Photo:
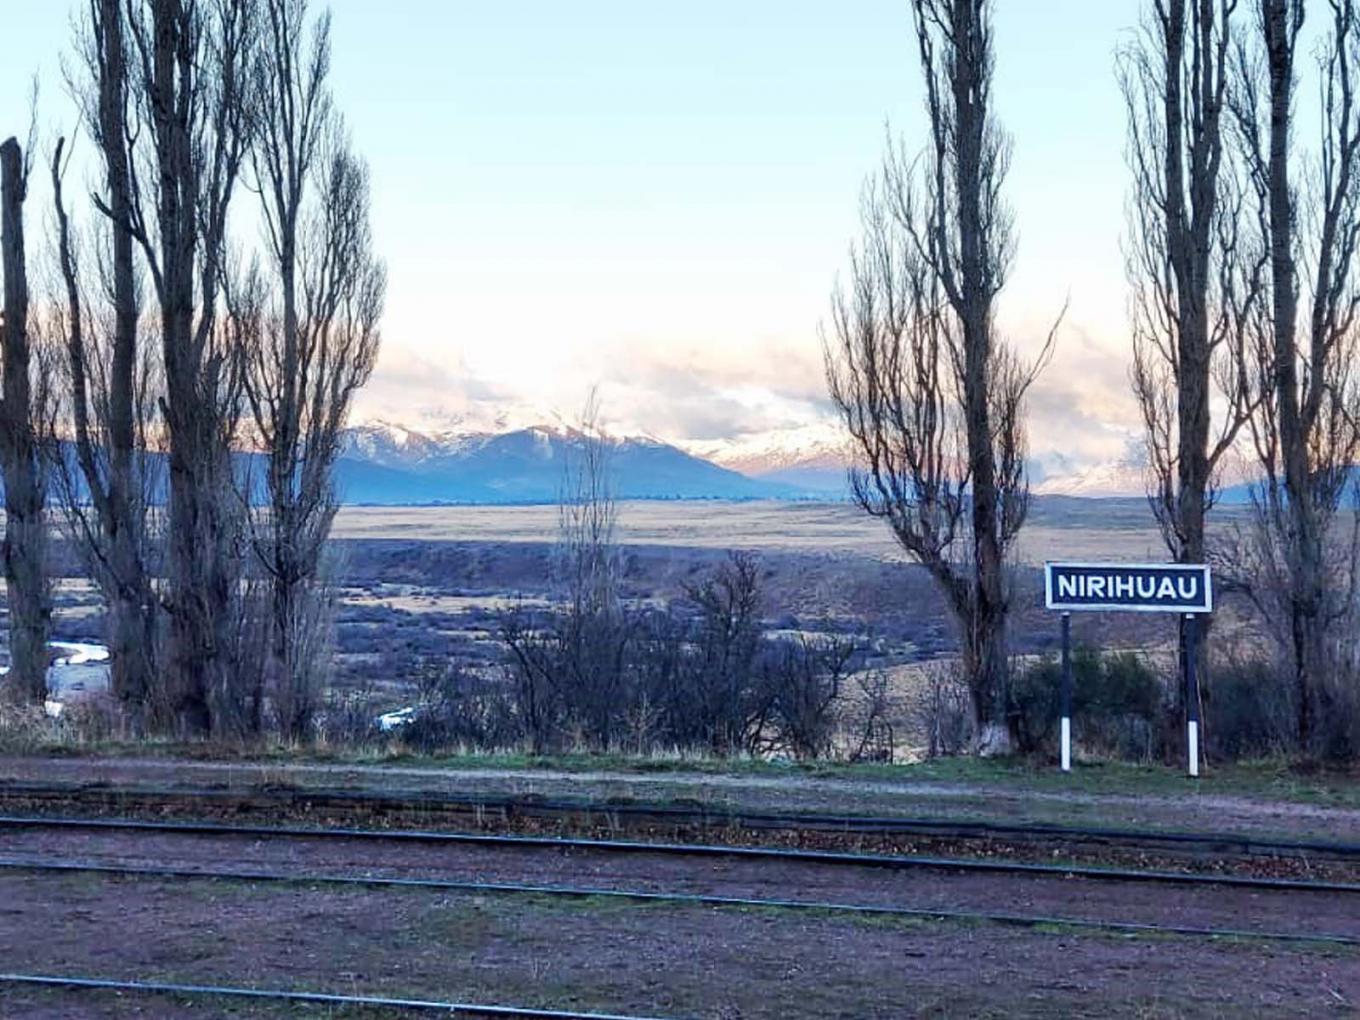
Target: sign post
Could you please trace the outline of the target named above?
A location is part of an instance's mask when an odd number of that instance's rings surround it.
[[[1183,657],[1183,679],[1186,689],[1188,770],[1191,777],[1199,776],[1199,713],[1198,678],[1196,674],[1197,615],[1213,612],[1212,581],[1209,566],[1202,564],[1047,563],[1045,567],[1045,607],[1062,612],[1061,770],[1070,772],[1071,706],[1070,614],[1074,611],[1128,611],[1184,614],[1185,620],[1185,653]]]
[[[1062,612],[1061,619],[1062,647],[1061,652],[1061,749],[1060,753],[1061,771],[1070,773],[1071,759],[1071,725],[1072,675],[1070,653],[1070,632],[1071,616],[1070,612]]]
[[[1187,746],[1189,773],[1190,777],[1199,777],[1199,698],[1196,662],[1197,658],[1197,619],[1195,614],[1185,614],[1185,652],[1184,656],[1186,679],[1187,715]]]

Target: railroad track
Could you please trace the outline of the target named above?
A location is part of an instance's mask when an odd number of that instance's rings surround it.
[[[583,851],[607,854],[647,854],[660,856],[793,862],[829,866],[902,870],[915,869],[965,873],[1072,878],[1109,882],[1231,887],[1249,889],[1349,895],[1360,895],[1360,883],[1340,882],[1230,874],[1038,863],[1010,860],[907,854],[888,854],[693,843],[683,843],[546,836],[503,835],[416,830],[286,826],[113,818],[86,818],[0,815],[0,830],[48,830],[72,832],[108,832],[277,839],[348,840],[477,847]]]
[[[1336,931],[1282,930],[984,910],[846,902],[831,900],[564,884],[325,873],[299,868],[165,864],[175,851],[158,848],[162,863],[134,863],[51,856],[51,847],[34,849],[28,858],[0,857],[0,872],[55,876],[77,873],[119,881],[244,883],[323,889],[342,889],[600,901],[744,911],[771,911],[847,918],[996,925],[1040,931],[1299,945],[1303,947],[1360,950],[1360,935]],[[559,851],[795,862],[839,868],[912,868],[1079,879],[1088,882],[1211,885],[1333,896],[1360,895],[1360,884],[1322,881],[891,854],[873,854],[777,848],[389,829],[325,828],[123,818],[78,818],[43,816],[0,816],[0,832],[30,830],[88,834],[120,832],[159,836],[246,838],[256,841],[335,840],[373,841],[394,846],[418,844]],[[196,998],[219,997],[417,1012],[438,1012],[461,1017],[560,1018],[564,1020],[655,1020],[621,1015],[406,998],[120,980],[84,975],[0,974],[0,986],[57,988],[75,992],[100,990]]]
[[[483,895],[509,895],[604,900],[665,905],[808,912],[859,917],[997,924],[1011,927],[1100,931],[1124,935],[1165,935],[1201,938],[1285,942],[1360,948],[1360,937],[1340,934],[1179,925],[989,911],[905,907],[765,897],[738,897],[699,893],[647,891],[585,886],[479,882],[425,878],[401,878],[240,869],[186,868],[96,863],[72,860],[43,862],[0,858],[0,869],[41,874],[83,874],[138,879],[204,881],[449,892]]]
[[[421,814],[433,820],[479,829],[525,823],[612,830],[664,829],[711,832],[835,834],[849,837],[1011,843],[1153,851],[1174,855],[1239,859],[1266,858],[1360,864],[1360,843],[1323,840],[1290,840],[1243,833],[1183,831],[969,821],[937,818],[750,811],[732,807],[656,803],[550,799],[530,795],[477,797],[425,792],[401,795],[339,789],[259,787],[247,790],[205,788],[60,784],[0,781],[0,802],[83,807],[99,809],[233,813],[334,812],[376,817]]]
[[[425,1013],[435,1012],[454,1017],[514,1020],[660,1020],[660,1018],[449,1001],[226,986],[137,981],[78,976],[0,973],[0,986],[87,991],[107,991],[195,998],[249,1000],[292,1005],[317,1005],[394,1010]]]

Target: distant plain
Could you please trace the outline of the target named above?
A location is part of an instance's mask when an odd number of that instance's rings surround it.
[[[888,561],[906,559],[885,521],[873,519],[849,502],[715,501],[625,501],[618,506],[618,539],[622,545],[859,556]],[[1029,523],[1022,534],[1018,554],[1021,563],[1036,565],[1053,558],[1159,561],[1166,558],[1162,539],[1145,500],[1044,497],[1035,500]],[[551,543],[557,535],[558,509],[554,506],[453,505],[410,507],[343,506],[337,517],[332,535],[343,540],[394,539],[491,543]],[[1222,511],[1224,521],[1237,511]]]

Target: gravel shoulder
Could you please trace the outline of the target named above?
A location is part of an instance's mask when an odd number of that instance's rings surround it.
[[[1360,842],[1360,808],[1344,804],[1325,804],[1261,794],[1249,795],[1216,791],[1211,779],[1172,793],[1091,792],[1074,783],[1072,789],[1036,788],[1024,783],[915,781],[910,767],[902,767],[900,779],[671,771],[647,772],[612,770],[559,771],[541,768],[467,768],[397,764],[359,765],[308,762],[262,763],[161,758],[84,758],[0,757],[0,781],[47,781],[139,785],[205,785],[244,789],[269,786],[322,787],[400,795],[438,794],[690,802],[755,810],[877,814],[961,819],[1205,830]]]

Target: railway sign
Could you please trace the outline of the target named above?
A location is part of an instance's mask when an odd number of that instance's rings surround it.
[[[1199,744],[1198,679],[1196,675],[1197,615],[1213,612],[1211,572],[1206,564],[1135,564],[1046,562],[1045,567],[1045,607],[1061,612],[1062,661],[1060,703],[1060,768],[1064,773],[1070,771],[1071,737],[1072,673],[1070,654],[1070,620],[1072,611],[1125,611],[1174,613],[1183,615],[1183,651],[1181,657],[1186,692],[1188,768],[1192,778],[1199,775]]]
[[[1045,565],[1045,592],[1047,609],[1066,611],[1121,611],[1187,613],[1209,613],[1213,609],[1211,574],[1208,566],[1203,564],[1119,564],[1050,562]]]

